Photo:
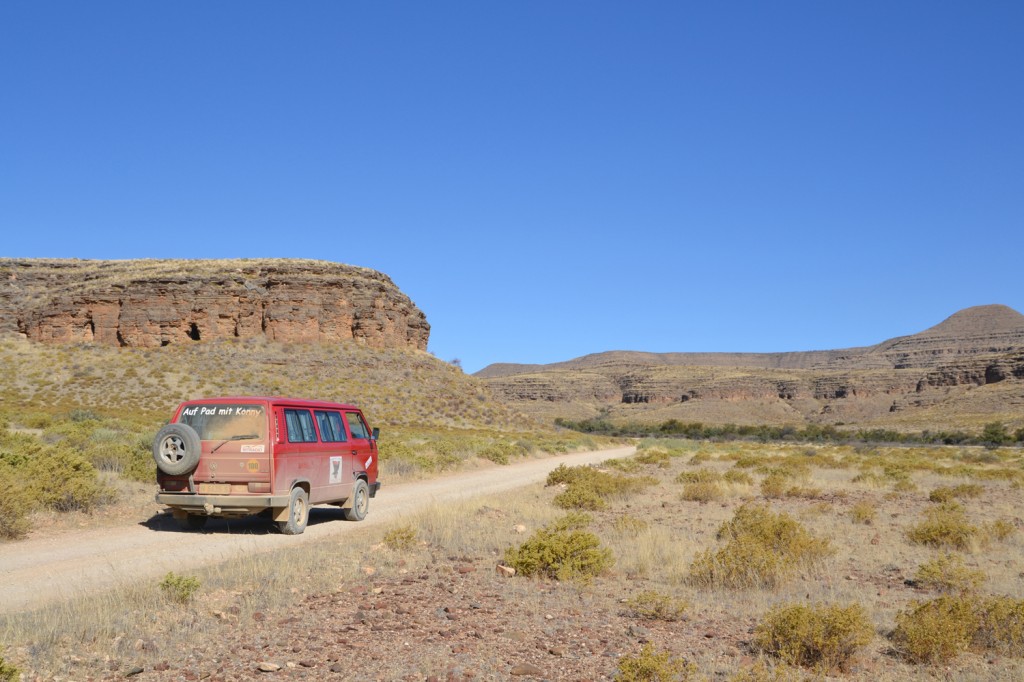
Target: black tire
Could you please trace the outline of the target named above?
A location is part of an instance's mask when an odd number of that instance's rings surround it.
[[[278,524],[281,533],[288,535],[295,535],[302,534],[306,527],[308,521],[309,507],[307,493],[301,487],[296,487],[291,490],[288,511],[288,519],[285,521],[279,521]]]
[[[187,424],[175,423],[164,426],[158,433],[153,443],[152,453],[157,466],[162,472],[168,475],[177,476],[189,473],[197,467],[200,459],[201,449],[201,441],[197,432]]]
[[[192,531],[202,530],[205,526],[209,517],[205,515],[189,514],[183,518],[179,519],[179,523],[182,529]]]
[[[343,509],[343,513],[345,518],[350,521],[360,521],[364,520],[368,512],[369,500],[369,489],[366,481],[362,479],[358,479],[354,486],[351,499],[352,505]]]

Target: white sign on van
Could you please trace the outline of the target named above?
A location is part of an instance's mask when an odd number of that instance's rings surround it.
[[[332,484],[340,484],[342,481],[342,457],[330,457],[329,483]]]
[[[265,445],[261,444],[257,445],[248,445],[241,445],[241,453],[265,453]]]

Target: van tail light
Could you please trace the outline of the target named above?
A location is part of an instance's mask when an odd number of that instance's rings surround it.
[[[269,493],[271,490],[270,483],[260,482],[248,482],[248,491],[251,493]]]

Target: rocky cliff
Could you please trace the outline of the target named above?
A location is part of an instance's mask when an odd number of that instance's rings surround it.
[[[42,343],[95,343],[113,346],[155,347],[206,340],[263,336],[274,341],[328,343],[351,340],[373,348],[402,348],[426,350],[430,329],[424,314],[386,275],[369,269],[321,261],[275,259],[86,261],[82,260],[0,259],[0,335],[17,334]]]
[[[918,334],[892,339],[870,347],[791,353],[680,353],[660,354],[619,351],[595,354],[552,365],[492,365],[478,373],[496,394],[520,409],[542,416],[584,417],[598,414],[643,421],[675,419],[713,423],[831,423],[897,425],[940,428],[952,422],[968,424],[994,418],[1024,425],[1024,316],[1006,306],[990,305],[960,311],[943,322]]]

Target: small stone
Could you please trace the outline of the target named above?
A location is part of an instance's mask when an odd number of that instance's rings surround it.
[[[275,672],[280,670],[281,666],[271,662],[261,662],[257,665],[257,669],[261,672]]]
[[[343,664],[339,663],[335,663],[330,666],[330,671],[336,673],[343,673],[347,671],[347,667]]]
[[[566,655],[566,651],[565,647],[558,646],[548,648],[548,654],[558,657],[563,657]]]
[[[144,667],[133,667],[126,673],[125,677],[131,677],[140,674],[144,672]]]
[[[514,576],[516,573],[516,569],[512,567],[503,564],[499,564],[496,568],[496,572],[499,576],[508,578]]]
[[[383,593],[384,589],[381,587],[376,587],[372,589],[372,593],[375,595],[379,595]]]
[[[510,671],[510,675],[517,676],[541,676],[544,674],[543,670],[536,666],[528,663],[521,663],[512,667]]]
[[[370,576],[374,575],[377,571],[375,567],[369,566],[362,567],[362,571],[366,576]]]
[[[252,617],[254,621],[264,621],[266,618],[265,614],[261,612],[257,612],[253,613]]]
[[[514,528],[514,530],[517,534],[521,534],[525,533],[527,529],[525,525],[521,524],[517,524]]]

